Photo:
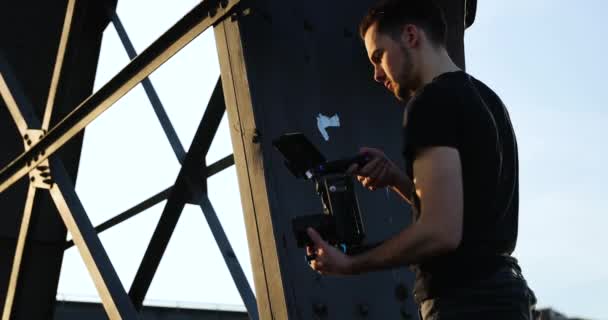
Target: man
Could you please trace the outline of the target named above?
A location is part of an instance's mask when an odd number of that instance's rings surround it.
[[[446,23],[440,10],[429,0],[398,0],[385,2],[370,10],[360,25],[360,33],[374,69],[374,79],[383,85],[401,101],[407,102],[404,119],[404,153],[406,168],[404,173],[378,149],[364,148],[360,151],[374,157],[363,169],[355,165],[348,171],[357,175],[360,182],[371,190],[389,187],[414,207],[415,222],[379,246],[363,254],[349,257],[326,243],[314,229],[307,230],[315,245],[307,248],[308,255],[316,256],[310,267],[323,274],[354,274],[409,265],[417,272],[413,298],[419,303],[422,319],[530,319],[535,298],[525,281],[516,260],[510,256],[516,245],[518,221],[518,161],[516,140],[507,111],[499,98],[492,90],[457,67],[446,52]]]

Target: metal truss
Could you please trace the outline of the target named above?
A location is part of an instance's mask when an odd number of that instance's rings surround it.
[[[157,94],[147,76],[204,31],[228,17],[240,0],[207,0],[196,6],[143,52],[137,55],[116,13],[111,11],[112,21],[132,61],[102,88],[86,99],[49,131],[50,122],[69,36],[72,17],[76,0],[69,0],[42,124],[38,119],[10,69],[9,63],[0,52],[0,93],[6,104],[24,142],[25,152],[0,171],[0,193],[29,173],[30,181],[2,318],[10,319],[22,259],[26,250],[35,193],[43,189],[49,192],[73,240],[66,243],[66,248],[76,245],[95,284],[109,319],[136,319],[146,294],[183,209],[186,203],[195,203],[201,208],[251,318],[259,319],[255,297],[209,199],[207,192],[207,178],[234,164],[234,157],[230,155],[208,166],[205,159],[226,108],[219,79],[188,151],[184,150]],[[74,187],[60,159],[53,154],[141,81],[176,157],[182,166],[174,185],[94,228],[75,191]],[[130,218],[163,200],[167,200],[162,214],[128,294],[119,279],[98,237],[98,233]]]

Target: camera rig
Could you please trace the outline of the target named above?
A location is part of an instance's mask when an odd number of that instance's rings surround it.
[[[369,156],[363,155],[331,161],[327,161],[317,148],[301,133],[287,133],[274,140],[273,145],[282,155],[285,160],[285,164],[295,177],[313,181],[316,193],[320,198],[322,205],[322,213],[295,217],[292,221],[292,226],[298,248],[313,244],[307,233],[307,228],[312,227],[321,235],[324,240],[348,254],[352,254],[366,250],[370,247],[363,245],[365,233],[358,202],[354,189],[353,177],[346,174],[347,169],[356,162],[361,168],[370,160]],[[309,260],[315,257],[308,257]]]

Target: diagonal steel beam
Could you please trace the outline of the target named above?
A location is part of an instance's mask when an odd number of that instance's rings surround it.
[[[203,193],[200,187],[196,188],[193,183],[192,178],[188,178],[191,189],[194,194],[199,199],[199,204],[221,253],[234,281],[238,291],[246,307],[250,319],[257,320],[259,316],[256,299],[247,279],[228,239],[226,234],[223,229],[215,211],[206,193]]]
[[[6,189],[59,149],[64,144],[86,127],[91,122],[166,61],[209,27],[220,21],[238,4],[240,0],[210,0],[201,2],[144,51],[98,91],[84,101],[53,128],[49,132],[41,141],[22,154],[0,171],[0,192]]]
[[[172,187],[169,187],[125,211],[102,223],[94,228],[97,234],[101,233],[135,216],[168,198]],[[233,155],[229,155],[208,166],[205,170],[208,178],[221,171],[235,164]],[[74,244],[72,240],[66,242],[65,249],[71,248]]]
[[[61,35],[54,67],[46,105],[41,129],[48,130],[50,123],[53,109],[55,105],[55,100],[64,60],[65,54],[67,50],[67,45],[74,13],[74,9],[76,0],[69,0],[67,6]]]
[[[231,154],[202,169],[201,176],[208,178],[222,171],[235,164],[234,160],[234,156]]]
[[[182,164],[186,154],[186,152],[180,141],[178,136],[174,128],[171,123],[169,118],[157,93],[149,77],[142,80],[142,85],[148,97],[158,119],[180,164]],[[111,10],[111,19],[119,37],[120,38],[129,57],[132,60],[137,57],[137,53],[122,23],[117,14],[114,10]]]
[[[33,206],[36,192],[36,189],[31,183],[28,189],[21,225],[18,236],[16,248],[11,272],[2,315],[2,320],[10,320],[15,296],[16,294],[20,270],[21,270],[21,265],[25,250],[29,232]]]
[[[110,319],[137,319],[137,312],[131,302],[110,260],[87,215],[61,162],[52,156],[50,162],[53,169],[53,177],[56,184],[51,187],[50,192],[52,198],[66,227],[72,236],[99,294],[106,312]]]
[[[172,188],[171,186],[147,199],[135,206],[100,224],[99,226],[95,227],[95,232],[98,234],[103,232],[118,224],[123,222],[131,218],[161,202],[165,200],[169,195]],[[66,242],[65,248],[66,250],[72,247],[74,244],[73,240],[71,240]]]

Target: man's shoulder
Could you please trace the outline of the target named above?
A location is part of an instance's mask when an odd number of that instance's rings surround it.
[[[446,102],[452,104],[458,101],[458,97],[463,93],[463,89],[466,88],[467,82],[469,81],[468,74],[462,71],[450,72],[442,74],[438,76],[419,90],[413,98],[411,103],[412,105],[423,104],[434,104]]]

